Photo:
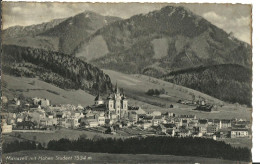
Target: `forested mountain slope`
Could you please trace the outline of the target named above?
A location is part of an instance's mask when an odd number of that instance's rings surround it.
[[[50,83],[54,84],[60,88],[75,89],[81,89],[90,91],[95,93],[99,91],[104,92],[111,91],[112,85],[109,76],[103,73],[100,69],[89,64],[81,60],[70,55],[66,55],[59,52],[47,51],[39,49],[35,49],[27,47],[21,47],[17,46],[5,45],[3,48],[3,72],[9,74],[17,76],[34,77],[38,77],[44,81]]]
[[[251,106],[252,102],[252,73],[250,69],[244,67],[239,65],[229,64],[222,65],[215,65],[206,67],[202,67],[192,68],[184,70],[178,71],[174,71],[163,77],[164,80],[180,85],[197,90],[217,98],[228,102],[244,104]]]

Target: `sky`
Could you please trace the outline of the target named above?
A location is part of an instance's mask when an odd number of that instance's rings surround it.
[[[196,14],[203,17],[215,25],[223,29],[228,33],[233,32],[234,36],[241,40],[251,44],[251,6],[238,4],[233,5],[229,4],[183,4],[161,3],[80,3],[52,2],[54,3],[48,2],[43,3],[37,2],[3,2],[2,7],[2,16],[3,24],[2,28],[5,29],[9,27],[17,25],[26,26],[50,21],[53,19],[70,17],[82,12],[86,10],[91,11],[104,15],[117,16],[123,18],[128,18],[134,15],[142,13],[147,13],[154,10],[159,10],[163,7],[168,5],[179,6],[183,6],[189,9]]]

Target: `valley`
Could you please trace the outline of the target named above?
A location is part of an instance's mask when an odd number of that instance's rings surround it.
[[[233,33],[213,23],[204,16],[199,14],[191,8],[172,4],[167,6],[163,5],[146,11],[142,13],[130,11],[134,8],[128,8],[125,15],[109,13],[120,9],[109,7],[105,14],[95,9],[85,10],[70,15],[66,18],[57,19],[39,24],[26,26],[14,26],[3,30],[3,37],[1,74],[2,106],[1,121],[2,144],[4,156],[2,160],[10,163],[15,162],[8,156],[16,158],[28,156],[33,156],[25,162],[64,163],[64,160],[53,160],[58,156],[68,156],[66,162],[87,163],[188,163],[243,163],[252,159],[252,49],[251,45],[234,37]]]

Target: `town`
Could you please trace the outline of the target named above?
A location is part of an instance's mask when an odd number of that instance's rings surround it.
[[[2,133],[7,134],[13,131],[20,132],[27,132],[34,131],[39,132],[50,131],[54,131],[60,128],[64,128],[89,131],[94,132],[121,136],[124,137],[167,136],[178,137],[202,137],[211,138],[215,140],[218,138],[250,138],[251,136],[250,129],[251,125],[250,121],[243,119],[207,119],[197,118],[196,115],[177,115],[172,112],[167,112],[163,113],[159,111],[150,112],[146,112],[137,106],[132,106],[128,105],[128,100],[124,93],[121,94],[116,84],[114,92],[105,99],[103,99],[99,93],[94,100],[94,105],[84,107],[80,105],[77,106],[68,104],[64,105],[51,105],[50,100],[36,97],[32,99],[32,104],[24,104],[29,108],[21,112],[11,113],[13,112],[8,112],[4,115],[2,115]],[[15,98],[12,103],[16,106],[22,105],[19,99]]]

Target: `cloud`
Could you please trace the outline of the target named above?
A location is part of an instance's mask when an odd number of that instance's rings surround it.
[[[226,20],[227,18],[225,16],[221,16],[212,11],[210,12],[205,13],[204,12],[203,17],[209,20],[214,21],[221,22]]]
[[[59,18],[65,18],[73,16],[77,14],[86,10],[93,11],[98,13],[102,15],[111,16],[118,16],[125,19],[130,17],[136,14],[145,13],[155,10],[159,10],[160,8],[170,4],[156,4],[148,3],[144,4],[136,3],[72,3],[61,3],[57,2],[51,3],[27,2],[3,2],[3,29],[7,28],[11,26],[18,25],[24,26],[46,22]],[[233,32],[235,36],[244,41],[248,42],[250,39],[250,14],[251,10],[250,6],[246,5],[217,5],[215,4],[209,5],[210,4],[204,5],[186,4],[183,6],[185,6],[195,13],[202,16],[210,22],[228,32]]]
[[[250,20],[251,22],[250,16],[242,16],[238,15],[237,17],[232,17],[228,18],[225,14],[225,16],[215,13],[217,12],[210,11],[203,14],[202,15],[202,16],[213,24],[229,33],[232,32],[234,33],[234,36],[243,41],[250,43],[251,37],[250,32],[250,24],[251,26]]]

